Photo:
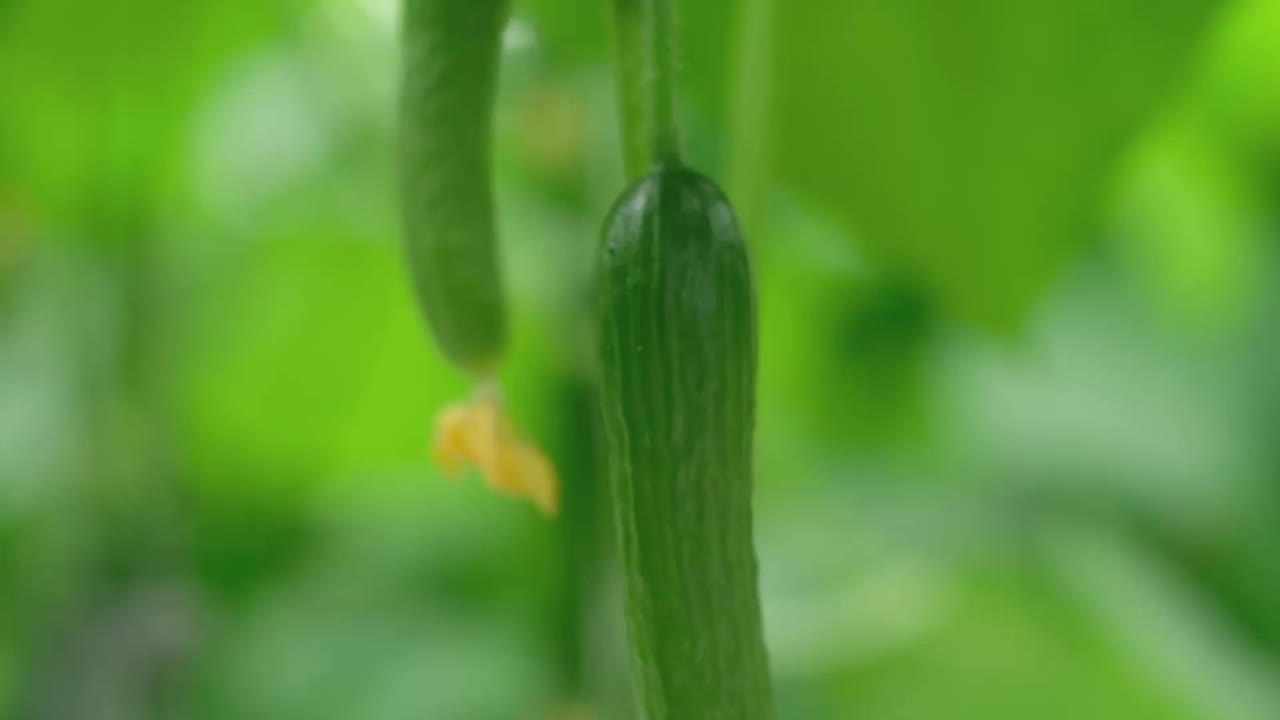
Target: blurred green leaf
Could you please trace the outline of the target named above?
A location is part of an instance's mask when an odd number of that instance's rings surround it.
[[[1088,608],[1108,632],[1114,645],[1148,670],[1148,675],[1169,697],[1179,699],[1198,716],[1226,720],[1264,720],[1280,716],[1280,677],[1270,659],[1222,618],[1195,587],[1139,545],[1122,536],[1098,527],[1061,532],[1054,542],[1054,560],[1080,604]]]
[[[448,375],[437,353],[427,353],[427,341],[411,304],[397,251],[387,244],[306,234],[295,237],[271,238],[230,266],[216,302],[191,319],[200,325],[202,336],[190,339],[193,362],[183,383],[185,408],[197,454],[196,471],[200,477],[219,484],[242,468],[259,468],[253,480],[283,482],[286,488],[299,478],[332,475],[344,468],[398,457],[403,461],[425,459],[430,415],[445,402],[464,393],[461,378]]]
[[[528,34],[535,33],[539,46],[551,62],[562,67],[597,60],[609,52],[611,45],[611,1],[583,0],[525,0],[519,3],[516,17],[507,30],[506,39],[508,46],[524,42]]]
[[[1083,0],[1079,2],[996,0],[956,3],[939,0],[867,0],[859,2],[778,3],[775,124],[780,175],[853,228],[859,243],[923,280],[936,298],[963,317],[997,328],[1015,327],[1042,288],[1085,237],[1100,184],[1118,150],[1177,81],[1215,0]]]
[[[1191,333],[1234,332],[1245,324],[1265,279],[1268,215],[1274,211],[1273,190],[1258,176],[1274,172],[1280,160],[1280,43],[1280,4],[1272,0],[1248,0],[1221,14],[1206,38],[1206,48],[1184,90],[1132,150],[1118,178],[1112,221],[1118,230],[1109,241],[1133,266],[1138,279],[1167,316]]]

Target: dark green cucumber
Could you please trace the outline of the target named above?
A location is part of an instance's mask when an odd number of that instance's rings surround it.
[[[758,599],[751,508],[756,345],[753,279],[746,248],[731,206],[713,182],[691,170],[661,166],[629,187],[613,208],[605,228],[598,259],[601,402],[615,502],[615,515],[626,574],[627,617],[637,694],[649,720],[754,720],[774,717]]]
[[[405,0],[403,7],[403,74],[401,88],[401,146],[400,167],[403,217],[410,269],[420,304],[441,349],[455,363],[476,373],[489,373],[502,354],[506,333],[503,294],[497,250],[491,171],[492,118],[502,31],[509,12],[509,0]]]

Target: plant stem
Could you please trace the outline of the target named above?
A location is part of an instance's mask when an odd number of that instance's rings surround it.
[[[775,0],[744,0],[737,34],[738,42],[733,80],[730,125],[731,150],[729,168],[730,194],[734,199],[740,221],[748,238],[757,238],[764,228],[772,159],[770,108],[773,90],[772,64]]]
[[[652,116],[650,125],[653,141],[653,159],[655,163],[680,161],[680,140],[676,104],[676,56],[678,47],[676,39],[675,16],[675,0],[649,0],[649,17],[650,105]]]
[[[681,157],[681,142],[676,101],[676,57],[675,0],[614,0],[620,95],[620,107],[625,170],[629,180],[634,180],[656,165],[664,163],[679,164]]]
[[[616,34],[620,124],[625,175],[628,181],[634,180],[644,174],[648,167],[648,139],[645,132],[645,99],[644,86],[646,46],[644,42],[644,29],[643,16],[646,0],[614,0],[615,28]]]

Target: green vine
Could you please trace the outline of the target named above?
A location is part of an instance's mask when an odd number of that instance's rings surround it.
[[[681,158],[681,136],[678,118],[676,68],[677,49],[674,0],[614,0],[624,163],[628,179],[636,179],[655,165],[663,162],[678,163]]]

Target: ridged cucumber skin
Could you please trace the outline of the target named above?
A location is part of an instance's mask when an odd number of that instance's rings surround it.
[[[502,354],[507,334],[503,290],[496,240],[496,225],[492,183],[492,124],[502,33],[509,11],[509,0],[404,0],[402,11],[402,73],[400,93],[400,158],[401,205],[408,261],[419,304],[442,351],[457,365],[479,374],[490,373]]]
[[[774,717],[757,590],[757,564],[753,547],[751,500],[756,361],[755,296],[748,253],[730,203],[710,180],[692,170],[663,166],[632,184],[615,205],[606,224],[598,256],[598,321],[600,356],[600,401],[626,581],[627,620],[637,694],[648,720],[758,720]]]

